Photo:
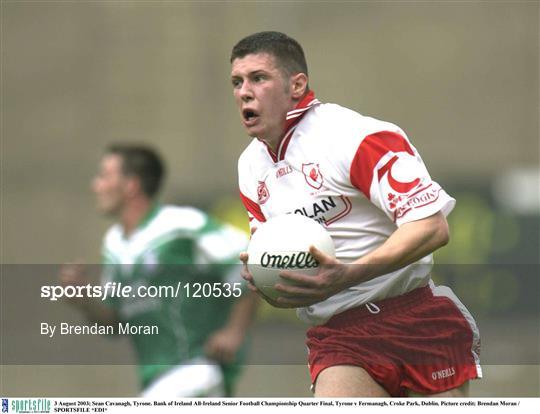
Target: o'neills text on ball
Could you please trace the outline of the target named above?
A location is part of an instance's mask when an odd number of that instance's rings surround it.
[[[309,252],[305,252],[285,254],[271,254],[264,252],[260,260],[261,267],[269,268],[267,267],[282,269],[292,268],[297,269],[316,268],[320,265]]]

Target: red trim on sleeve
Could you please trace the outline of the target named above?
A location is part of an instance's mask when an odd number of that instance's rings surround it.
[[[247,197],[240,192],[240,196],[243,203],[247,211],[254,216],[254,218],[260,222],[265,222],[266,220],[265,216],[264,215],[261,210],[260,206],[258,204]]]
[[[350,170],[350,179],[352,184],[357,188],[370,200],[370,189],[373,178],[375,167],[383,156],[389,152],[406,152],[414,156],[412,148],[407,140],[401,135],[397,133],[389,131],[382,131],[366,136],[359,146],[353,159]]]

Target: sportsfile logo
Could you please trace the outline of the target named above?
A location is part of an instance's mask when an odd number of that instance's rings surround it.
[[[11,399],[11,411],[15,413],[49,413],[51,410],[51,402],[47,399],[42,398],[40,399]],[[2,412],[9,412],[4,410],[4,401],[2,401]]]
[[[6,399],[2,398],[2,413],[6,413],[9,412],[9,404],[8,399]]]

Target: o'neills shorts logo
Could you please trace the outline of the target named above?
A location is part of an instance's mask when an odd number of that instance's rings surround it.
[[[434,380],[438,380],[450,377],[455,375],[456,373],[454,366],[443,370],[432,372],[432,379]]]
[[[260,264],[262,267],[269,268],[267,267],[282,269],[297,269],[316,268],[320,265],[314,257],[308,252],[293,253],[287,254],[271,254],[264,252],[260,260]]]

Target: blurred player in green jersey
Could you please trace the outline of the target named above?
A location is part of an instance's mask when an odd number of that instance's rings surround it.
[[[100,212],[119,221],[109,229],[104,238],[102,283],[115,282],[132,286],[134,294],[130,297],[112,297],[102,302],[100,298],[87,298],[71,301],[90,321],[112,326],[127,322],[133,326],[157,326],[159,334],[131,336],[137,355],[144,397],[157,398],[231,396],[242,356],[246,331],[255,312],[256,299],[252,293],[240,290],[240,271],[236,265],[239,252],[245,249],[247,242],[245,235],[231,227],[217,222],[203,212],[191,207],[162,206],[155,201],[164,173],[164,165],[157,153],[149,147],[130,145],[116,145],[110,147],[102,158],[99,171],[92,184]],[[88,283],[82,265],[65,265],[59,273],[63,285],[84,285]],[[162,291],[158,297],[137,294],[139,288],[170,286],[176,287],[179,282],[181,286],[179,297],[169,297]],[[212,288],[195,297],[195,290],[203,284]]]

